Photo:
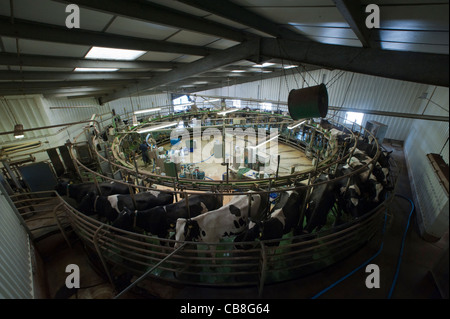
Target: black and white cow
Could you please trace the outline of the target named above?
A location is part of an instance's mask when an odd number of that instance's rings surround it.
[[[69,181],[64,181],[60,180],[55,187],[55,191],[56,190],[60,196],[68,196],[74,199],[79,203],[80,203],[84,196],[89,193],[92,192],[97,195],[98,191],[96,186],[93,182],[77,184],[70,183]],[[102,195],[104,196],[108,196],[116,194],[130,194],[130,189],[127,185],[119,183],[113,182],[103,182],[98,184]]]
[[[313,187],[305,210],[306,224],[305,228],[303,230],[304,233],[312,233],[315,229],[319,230],[325,225],[326,225],[328,213],[330,212],[333,207],[335,203],[335,193],[334,191],[335,185],[332,181],[327,183],[321,184]],[[315,181],[315,183],[321,183],[330,180],[329,176],[322,174]],[[303,224],[301,220],[300,222],[301,226]]]
[[[262,240],[266,240],[279,239],[285,234],[289,233],[292,229],[298,225],[301,205],[305,199],[306,189],[300,189],[299,192],[293,191],[282,192],[278,203],[274,206],[268,219],[257,222],[250,221],[248,229],[235,237],[234,243],[253,241],[257,239]],[[237,249],[249,249],[253,246],[236,244]],[[275,246],[279,245],[279,241],[271,243],[267,243],[268,246]]]
[[[183,218],[179,218],[176,223],[176,233],[175,238],[178,242],[175,244],[175,248],[179,246],[181,241],[189,241],[213,243],[219,242],[221,238],[232,236],[241,232],[246,229],[249,219],[260,215],[266,203],[259,194],[251,194],[250,210],[249,207],[249,199],[247,195],[235,195],[228,204],[217,209],[190,219]],[[214,250],[215,246],[210,249]]]
[[[170,229],[174,229],[178,218],[188,218],[189,216],[194,217],[207,212],[218,208],[223,204],[220,196],[213,194],[203,194],[201,195],[193,195],[189,197],[189,213],[186,206],[186,199],[163,206],[159,206],[144,210],[131,210],[126,207],[119,215],[112,225],[114,227],[129,231],[134,231],[138,228],[157,236],[161,238],[166,238]]]
[[[139,193],[133,195],[136,203],[136,207],[130,194],[122,194],[106,196],[99,196],[92,192],[89,193],[83,198],[78,207],[79,211],[87,215],[93,215],[97,214],[101,217],[103,217],[112,222],[116,220],[120,212],[126,207],[133,211],[136,210],[143,210],[155,207],[169,204],[173,202],[173,195],[170,193],[151,190],[151,191]]]

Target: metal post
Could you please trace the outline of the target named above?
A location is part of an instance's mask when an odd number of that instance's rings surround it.
[[[2,161],[3,165],[6,169],[11,178],[18,189],[22,189],[22,188],[15,175],[12,171],[7,161]]]
[[[184,247],[187,243],[186,242],[176,249],[155,265],[140,277],[137,279],[126,288],[113,298],[113,299],[117,299],[119,298],[125,293],[144,279],[154,270],[174,255],[180,250],[184,248]]]
[[[186,208],[187,210],[189,220],[191,217],[189,203],[189,194],[186,193],[186,191],[184,191],[184,195]]]
[[[64,203],[60,203],[53,209],[53,213],[55,221],[57,224],[60,230],[62,235],[69,247],[70,248],[72,248],[72,246],[67,236],[65,231],[60,222],[58,218],[57,213],[56,213],[59,208],[59,207],[64,205]]]
[[[113,281],[105,260],[101,252],[100,247],[98,242],[99,238],[99,233],[102,228],[105,227],[105,224],[102,224],[96,231],[94,234],[93,239],[94,246],[99,256],[105,271],[107,275],[110,282],[114,288],[115,289],[114,281]]]
[[[260,277],[258,291],[258,296],[261,297],[263,292],[264,284],[266,275],[267,261],[267,257],[264,244],[261,240],[260,244],[261,248],[261,264]]]
[[[133,204],[135,208],[136,211],[137,209],[137,205],[136,201],[133,187],[129,184],[128,186],[130,194],[130,196],[132,200]]]
[[[101,190],[98,183],[96,176],[96,175],[93,174],[94,182],[95,185],[99,196],[101,196],[102,195]]]
[[[277,164],[276,177],[275,175],[276,179],[278,179],[279,171],[280,162],[281,156],[282,155],[278,154],[277,160]]]
[[[303,224],[303,220],[305,213],[306,207],[308,202],[312,187],[310,187],[311,181],[311,173],[309,173],[308,180],[308,187],[305,195],[305,199],[302,205],[302,208],[300,214],[298,225],[300,225],[302,222]]]

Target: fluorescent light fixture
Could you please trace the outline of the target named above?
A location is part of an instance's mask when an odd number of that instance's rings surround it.
[[[292,126],[288,126],[287,128],[289,129],[293,129],[305,123],[307,121],[305,120],[303,121],[302,121]]]
[[[296,65],[289,65],[282,67],[285,69],[289,69],[294,68],[299,66]]]
[[[234,112],[239,111],[239,109],[231,109],[226,111],[220,112],[219,111],[218,115],[226,115],[226,114]]]
[[[268,62],[261,64],[256,64],[252,66],[254,67],[260,68],[272,66],[276,63],[269,63]]]
[[[189,106],[195,104],[192,102],[188,103],[180,104],[174,104],[175,107]]]
[[[101,47],[95,47],[94,45],[86,55],[85,58],[92,59],[118,60],[134,60],[146,53],[147,51],[132,50]]]
[[[260,147],[261,146],[266,144],[273,140],[278,138],[280,136],[279,134],[269,139],[268,140],[261,143],[256,146],[249,146],[249,148],[255,148],[255,149]]]
[[[136,111],[135,110],[134,114],[140,114],[152,112],[156,111],[160,111],[162,109],[160,108],[153,108],[151,109],[147,109]]]
[[[89,127],[93,127],[94,125],[94,121],[97,116],[97,114],[93,113],[95,114],[92,114],[90,121],[91,121],[89,125],[91,126]]]
[[[204,101],[206,102],[216,102],[221,100],[219,99],[213,99],[209,100]]]
[[[174,122],[166,124],[151,127],[142,129],[137,131],[137,133],[142,133],[154,131],[169,127],[173,126],[178,125],[178,122]]]
[[[16,124],[14,128],[14,137],[17,139],[24,138],[24,136],[23,125],[21,124]]]
[[[114,72],[120,70],[117,68],[75,68],[75,70],[73,71],[80,72]]]
[[[247,71],[243,70],[233,70],[230,72],[235,73],[243,73]]]

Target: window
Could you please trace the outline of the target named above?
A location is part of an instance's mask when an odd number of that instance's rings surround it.
[[[188,97],[187,95],[183,95],[183,96],[176,98],[172,100],[174,107],[174,112],[177,112],[184,111],[188,108],[186,107],[194,104],[194,103],[189,101]]]
[[[360,125],[362,125],[362,121],[363,119],[364,113],[352,112],[346,112],[345,119],[345,123],[348,124],[353,124],[354,122]]]
[[[265,102],[261,103],[260,102],[261,108],[264,111],[270,111],[268,112],[272,111],[272,103],[268,103]]]

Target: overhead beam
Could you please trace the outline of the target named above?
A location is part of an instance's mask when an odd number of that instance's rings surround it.
[[[9,37],[72,44],[90,46],[97,46],[114,48],[176,53],[205,56],[217,50],[191,45],[173,43],[165,41],[154,40],[110,34],[102,32],[73,29],[47,24],[39,23],[18,19],[14,19],[14,23],[11,23],[11,18],[4,16],[0,16],[0,35]]]
[[[279,25],[274,22],[228,0],[178,0],[181,2],[210,12],[233,21],[250,27],[268,34],[278,38],[283,38],[307,41],[311,41],[310,39],[289,29],[284,26]]]
[[[155,73],[147,72],[56,72],[34,71],[26,71],[22,72],[18,71],[0,71],[0,80],[9,81],[33,80],[50,81],[50,80],[59,81],[69,80],[74,81],[97,80],[110,80],[133,79],[148,79],[155,75]]]
[[[136,85],[136,91],[139,92],[158,87],[158,86],[174,82],[194,76],[223,66],[237,61],[246,59],[252,56],[258,55],[259,51],[259,40],[250,40],[230,48],[223,50],[201,59],[190,63],[175,70],[166,72],[160,75],[158,75],[149,80],[143,81],[139,81]],[[110,101],[124,97],[129,95],[127,88],[101,98],[100,100],[101,104]]]
[[[402,118],[415,119],[433,121],[448,122],[450,117],[446,116],[440,116],[420,114],[405,113],[395,112],[391,112],[372,110],[368,110],[349,108],[336,107],[330,106],[329,110],[340,112],[355,112],[367,114],[371,115],[375,115],[391,117]]]
[[[211,21],[160,5],[146,1],[120,0],[58,0],[56,1],[74,4],[87,8],[109,13],[116,15],[140,20],[148,22],[154,22],[163,25],[172,26],[181,29],[185,29],[215,36],[240,42],[249,39],[249,34],[222,24]]]
[[[19,90],[24,89],[55,88],[59,88],[90,87],[106,87],[123,86],[128,85],[134,80],[89,80],[85,81],[45,81],[41,82],[35,81],[30,82],[16,81],[4,83],[0,83],[0,90]]]
[[[77,94],[79,93],[94,96],[100,96],[109,92],[111,92],[111,89],[99,88],[48,88],[44,89],[40,88],[28,88],[30,89],[16,90],[12,90],[8,89],[4,90],[0,89],[0,96],[11,95],[17,95],[40,94],[63,94],[69,96],[73,94]]]
[[[0,53],[0,65],[5,65],[46,67],[67,68],[109,68],[132,69],[160,68],[163,69],[172,69],[184,64],[182,63],[171,62],[143,61],[111,60],[77,58],[67,57],[52,56],[36,55],[20,54],[20,59],[17,54],[9,53]]]
[[[365,22],[365,17],[363,9],[363,6],[359,0],[333,0],[337,8],[341,14],[347,22],[352,30],[358,38],[364,47],[380,47],[379,43],[372,40],[370,36],[371,31],[366,27]]]
[[[262,55],[278,58],[290,61],[310,64],[324,67],[401,80],[433,85],[449,87],[449,81],[448,72],[444,72],[449,68],[449,55],[376,49],[374,48],[361,48],[346,46],[322,44],[323,43],[307,43],[296,41],[281,39],[274,39],[262,38],[260,51]]]

